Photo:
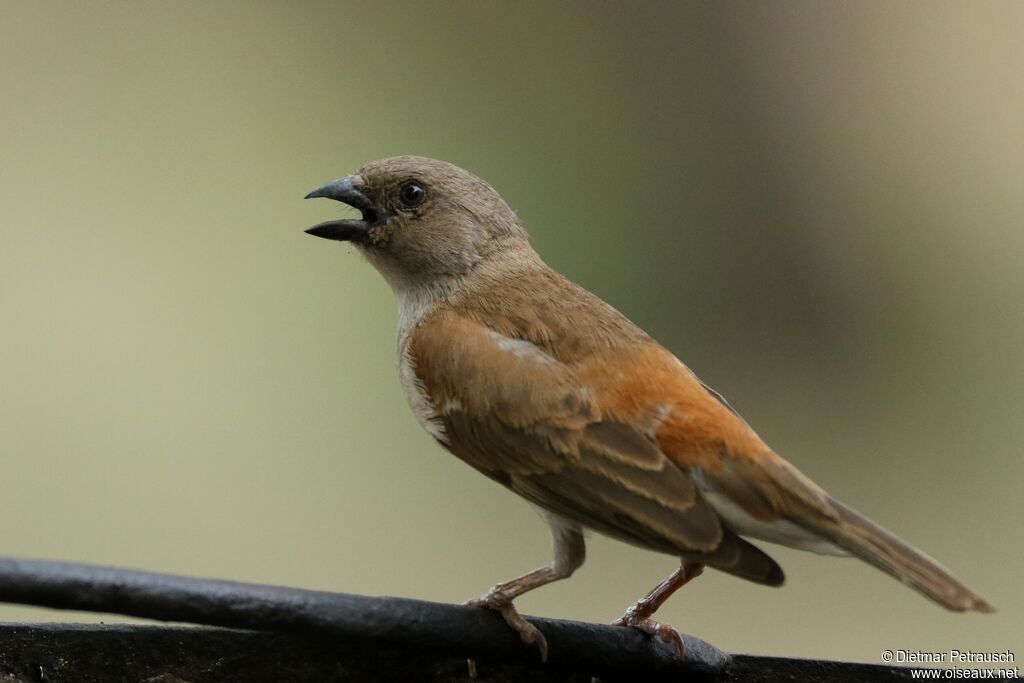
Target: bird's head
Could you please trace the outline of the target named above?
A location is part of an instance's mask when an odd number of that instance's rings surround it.
[[[482,264],[532,254],[526,233],[514,213],[491,186],[476,176],[450,163],[418,156],[399,156],[367,163],[354,174],[334,180],[308,194],[307,198],[325,197],[346,203],[361,212],[361,218],[327,221],[305,231],[313,236],[350,242],[380,271],[396,291],[462,278]]]

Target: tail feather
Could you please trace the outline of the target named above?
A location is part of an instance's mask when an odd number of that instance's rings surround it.
[[[781,586],[784,582],[784,573],[780,566],[769,556],[756,546],[741,538],[728,529],[724,529],[724,535],[721,543],[713,552],[700,558],[702,562],[716,569],[756,583],[772,586]]]
[[[826,525],[815,525],[817,531],[835,543],[949,609],[955,611],[976,611],[988,613],[997,611],[992,605],[971,590],[945,567],[855,511],[833,499],[829,501],[838,514],[838,519]]]

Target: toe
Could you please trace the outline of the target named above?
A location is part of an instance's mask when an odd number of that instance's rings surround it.
[[[681,635],[672,627],[666,624],[654,622],[656,625],[654,630],[657,637],[671,646],[673,646],[679,659],[684,659],[685,651],[684,644]]]
[[[548,646],[545,636],[536,627],[521,616],[511,603],[500,609],[500,611],[507,624],[519,634],[521,639],[524,644],[535,644],[540,652],[542,661],[546,662],[548,654]]]
[[[540,652],[542,661],[546,662],[548,655],[548,645],[546,639],[539,629],[522,617],[509,599],[499,594],[489,593],[487,595],[467,601],[466,605],[483,608],[499,612],[510,627],[519,634],[521,641],[526,645],[535,644]]]
[[[615,621],[612,625],[625,626],[635,628],[651,636],[655,637],[673,647],[677,655],[680,659],[684,658],[684,643],[680,634],[672,626],[649,619],[630,619],[628,614]]]
[[[464,604],[469,606],[478,607],[497,611],[501,611],[507,606],[511,604],[509,600],[505,599],[499,595],[493,593],[489,593],[482,596],[468,600]]]

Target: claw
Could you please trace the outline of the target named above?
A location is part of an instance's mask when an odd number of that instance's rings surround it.
[[[520,615],[510,600],[500,595],[488,594],[482,597],[467,601],[467,605],[484,608],[499,612],[507,624],[518,633],[522,642],[527,645],[535,644],[539,650],[542,662],[546,662],[548,655],[548,646],[545,636],[532,624]]]
[[[612,622],[612,625],[628,627],[633,627],[661,640],[674,648],[679,659],[685,659],[685,648],[681,635],[670,625],[640,616],[631,608],[626,614]]]
[[[678,589],[703,572],[704,564],[683,558],[680,568],[625,611],[624,615],[612,622],[613,625],[634,627],[659,639],[674,647],[677,655],[680,659],[684,659],[684,643],[679,633],[669,625],[658,622],[650,618],[663,603]]]
[[[648,619],[640,628],[645,631],[647,627],[653,626],[654,631],[652,635],[657,637],[674,648],[679,659],[685,659],[685,647],[681,636],[676,629],[667,624]]]

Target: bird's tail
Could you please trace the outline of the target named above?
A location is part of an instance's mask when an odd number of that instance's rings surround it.
[[[988,613],[997,611],[989,603],[971,590],[947,569],[930,557],[910,546],[891,533],[832,498],[830,502],[838,514],[838,519],[827,528],[819,528],[817,531],[845,549],[951,610],[958,611],[973,610]]]
[[[759,548],[725,528],[722,540],[717,548],[711,553],[701,558],[708,566],[750,581],[769,586],[781,586],[785,579],[783,571],[776,561]]]

